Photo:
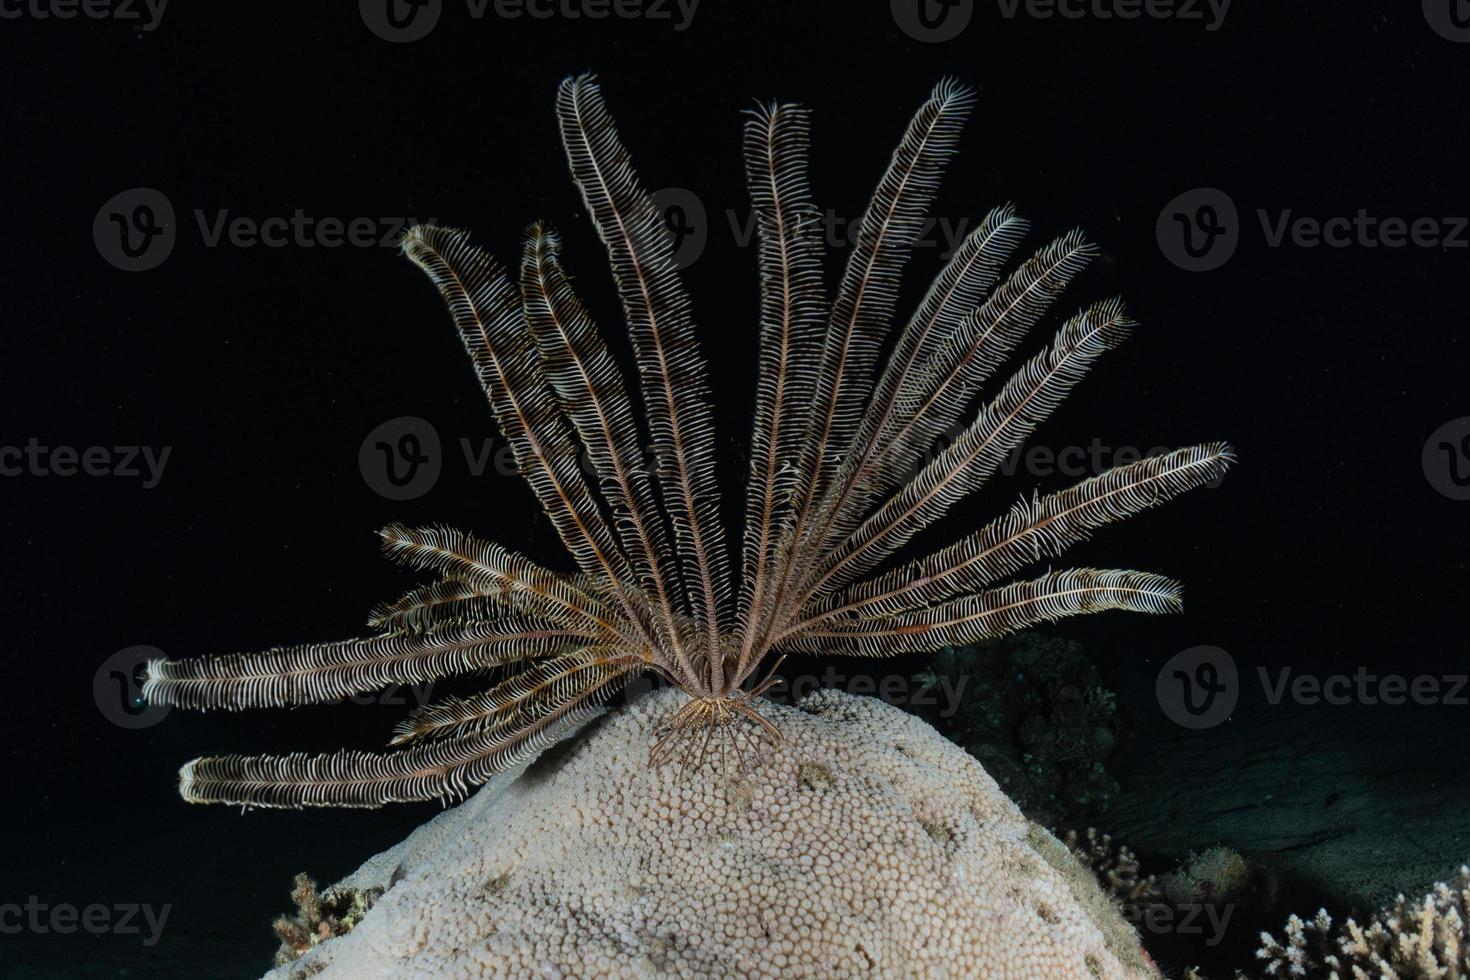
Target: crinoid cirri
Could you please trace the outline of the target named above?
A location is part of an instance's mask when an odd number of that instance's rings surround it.
[[[1201,444],[1112,469],[1060,492],[1027,498],[947,548],[902,561],[905,544],[986,483],[1101,355],[1125,339],[1131,325],[1119,300],[1097,301],[1061,324],[1054,338],[976,406],[978,394],[1095,252],[1078,231],[1066,233],[1005,274],[1027,226],[1009,205],[990,212],[948,260],[878,367],[896,314],[899,280],[975,97],[971,88],[942,80],[910,122],[863,216],[832,298],[823,279],[823,240],[807,177],[809,112],[794,104],[759,105],[744,122],[745,166],[759,239],[759,374],[738,577],[732,570],[722,520],[706,369],[664,221],[635,174],[593,76],[563,81],[555,105],[572,175],[607,249],[638,369],[643,413],[562,266],[558,236],[543,224],[529,228],[517,277],[454,229],[414,227],[401,247],[441,291],[515,461],[573,557],[577,572],[554,571],[500,546],[448,528],[388,526],[380,533],[388,555],[439,577],[373,612],[371,637],[148,665],[144,693],[151,702],[197,709],[238,709],[306,704],[451,675],[495,671],[484,693],[419,708],[399,726],[391,751],[197,758],[180,771],[184,799],[268,807],[371,807],[390,802],[456,797],[528,757],[645,671],[660,676],[690,697],[668,738],[696,740],[733,723],[779,738],[758,707],[760,667],[783,651],[876,657],[967,643],[1071,615],[1114,609],[1161,613],[1179,608],[1179,584],[1141,571],[1076,568],[1014,578],[1094,531],[1219,477],[1233,458],[1224,443]],[[657,466],[643,466],[643,439],[651,439]]]

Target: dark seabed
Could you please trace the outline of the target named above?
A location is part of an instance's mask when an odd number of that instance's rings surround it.
[[[813,109],[812,184],[837,236],[865,203],[912,111],[945,74],[978,87],[980,97],[934,210],[940,219],[905,271],[900,311],[913,309],[958,231],[1006,200],[1032,221],[1031,247],[1080,226],[1102,254],[1057,310],[1120,294],[1141,325],[1037,431],[1028,455],[914,546],[948,543],[1038,487],[1046,493],[1151,449],[1228,438],[1240,460],[1222,483],[1105,530],[1058,562],[1156,570],[1186,583],[1182,615],[1075,618],[1016,643],[885,661],[788,659],[777,698],[815,682],[889,694],[968,747],[1039,823],[1109,832],[1177,891],[1142,937],[1171,977],[1196,964],[1213,980],[1250,968],[1259,933],[1326,906],[1338,920],[1448,879],[1470,860],[1470,674],[1465,623],[1470,532],[1470,417],[1464,288],[1470,273],[1470,31],[1455,0],[1389,5],[1163,3],[1134,18],[1127,2],[629,3],[639,16],[587,17],[592,0],[480,5],[447,0],[424,37],[385,41],[381,5],[106,4],[70,17],[62,0],[0,0],[4,216],[0,514],[12,693],[3,716],[8,847],[0,876],[0,975],[9,978],[254,978],[269,968],[295,873],[332,883],[440,811],[436,803],[360,811],[276,812],[183,804],[176,769],[197,754],[377,748],[425,692],[405,689],[332,706],[235,714],[168,711],[137,700],[138,647],[180,657],[358,635],[368,609],[419,580],[382,559],[373,532],[389,522],[454,524],[565,568],[560,542],[519,478],[495,471],[499,437],[436,296],[389,245],[405,225],[424,220],[475,230],[478,242],[512,262],[529,221],[552,220],[605,336],[622,331],[601,248],[566,172],[552,101],[566,74],[594,69],[641,172],[690,246],[684,271],[711,371],[727,523],[737,523],[756,372],[757,267],[747,234],[739,113],[758,99],[798,100]],[[370,436],[406,416],[426,421],[437,477],[408,500],[385,488]],[[1238,881],[1184,881],[1215,848]],[[119,230],[168,229],[126,254]],[[917,678],[967,680],[937,698]],[[1181,907],[1218,920],[1183,928]]]

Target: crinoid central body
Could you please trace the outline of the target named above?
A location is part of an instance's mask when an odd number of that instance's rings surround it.
[[[440,577],[374,612],[375,636],[194,660],[150,662],[144,692],[154,703],[228,709],[305,704],[448,675],[495,671],[499,678],[481,694],[422,707],[401,724],[389,752],[195,759],[181,771],[185,799],[259,806],[377,806],[387,802],[454,797],[533,754],[645,671],[662,676],[691,699],[671,722],[672,735],[703,741],[734,721],[777,736],[758,708],[758,670],[782,651],[875,657],[963,644],[1068,616],[1111,609],[1167,613],[1180,603],[1177,583],[1146,572],[1082,568],[1016,577],[1094,531],[1220,476],[1232,457],[1224,443],[1199,445],[1118,467],[1062,491],[1029,497],[948,547],[902,561],[909,541],[983,486],[1099,358],[1126,336],[1131,326],[1120,301],[1097,301],[1061,324],[1050,344],[1020,363],[1005,383],[978,397],[1094,252],[1079,232],[1064,234],[1006,273],[1027,226],[1009,205],[990,212],[953,254],[888,348],[901,275],[974,100],[971,89],[943,80],[915,115],[880,179],[830,299],[823,273],[823,242],[807,177],[808,112],[795,104],[760,105],[744,123],[745,167],[760,245],[759,376],[738,574],[732,567],[722,521],[706,370],[666,226],[634,172],[594,79],[581,75],[561,84],[555,105],[573,178],[607,250],[639,374],[643,412],[562,266],[558,236],[542,224],[530,227],[516,275],[453,230],[418,226],[404,236],[403,251],[439,288],[518,466],[576,562],[565,574],[453,529],[389,527],[381,532],[388,555]],[[652,441],[657,468],[643,466],[643,440]]]

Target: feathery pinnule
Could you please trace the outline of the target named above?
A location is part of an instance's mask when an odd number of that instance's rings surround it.
[[[1060,618],[1112,609],[1164,614],[1180,608],[1180,585],[1164,576],[1133,570],[1076,568],[1013,579],[1097,531],[1221,477],[1235,457],[1224,442],[1196,445],[1113,469],[1054,493],[1030,496],[948,547],[901,561],[908,542],[981,487],[1131,325],[1117,299],[1085,307],[985,401],[978,396],[1095,253],[1079,231],[1068,232],[1004,275],[1028,227],[1009,204],[991,211],[944,265],[876,371],[896,310],[900,277],[975,94],[949,78],[938,85],[910,123],[874,193],[830,306],[823,285],[823,248],[807,168],[811,116],[802,106],[766,102],[747,114],[743,136],[745,172],[758,235],[760,355],[737,590],[729,567],[713,460],[715,443],[704,362],[661,215],[635,175],[594,78],[584,74],[562,82],[555,105],[571,173],[605,245],[637,364],[644,421],[659,465],[645,472],[633,393],[562,265],[560,239],[542,223],[530,226],[516,282],[459,230],[419,227],[406,234],[402,248],[439,289],[518,465],[578,568],[566,574],[452,528],[390,525],[380,533],[388,556],[438,578],[372,610],[370,637],[149,665],[143,694],[154,703],[228,710],[315,702],[453,675],[494,673],[482,692],[421,706],[397,727],[387,753],[202,757],[182,767],[179,790],[186,800],[257,806],[376,806],[395,801],[456,798],[575,727],[637,675],[652,671],[689,695],[649,761],[701,756],[718,733],[744,723],[757,738],[780,737],[758,705],[786,651],[877,657],[971,643]],[[928,459],[931,443],[954,433],[952,445]]]
[[[944,549],[856,585],[825,601],[810,619],[791,628],[794,635],[816,622],[835,621],[854,615],[869,617],[907,612],[983,588],[1047,558],[1059,556],[1072,545],[1088,539],[1096,528],[1121,520],[1221,478],[1234,455],[1222,442],[1187,448],[1117,467],[1060,492],[1022,500],[993,522]]]
[[[423,269],[444,296],[495,417],[512,448],[517,465],[585,574],[606,576],[621,596],[631,592],[631,576],[625,557],[617,549],[578,462],[578,452],[573,436],[535,359],[535,343],[526,326],[521,295],[495,261],[468,241],[466,233],[418,225],[405,233],[403,253]]]
[[[681,652],[684,643],[676,627],[667,574],[661,563],[667,552],[667,537],[649,478],[639,452],[640,439],[630,399],[620,371],[591,318],[576,295],[559,260],[560,240],[540,223],[530,229],[522,265],[522,292],[528,326],[535,338],[542,368],[578,433],[605,497],[612,503],[615,524],[643,589],[655,599],[663,639]]]
[[[1023,366],[950,447],[925,466],[912,481],[892,496],[833,552],[809,593],[820,594],[848,583],[902,547],[919,530],[944,516],[957,501],[982,487],[1006,459],[1071,390],[1100,355],[1123,341],[1131,326],[1119,301],[1104,301],[1065,322],[1051,347],[1034,356]]]
[[[889,656],[899,653],[932,650],[937,645],[965,645],[1000,636],[1043,622],[1111,609],[1155,613],[1176,612],[1180,606],[1180,584],[1163,576],[1134,571],[1079,568],[1047,573],[1041,577],[986,590],[939,605],[871,619],[840,620],[807,629],[789,640],[791,648],[838,655]]]
[[[186,801],[278,808],[310,806],[377,807],[387,803],[459,799],[492,775],[520,763],[551,741],[559,727],[595,713],[598,700],[630,677],[634,668],[613,664],[592,682],[561,692],[530,691],[543,707],[513,727],[466,733],[460,738],[433,739],[395,751],[372,753],[350,750],[317,755],[204,757],[186,764],[180,772],[180,793]],[[557,693],[568,695],[556,701]]]
[[[690,305],[675,268],[673,239],[651,197],[639,183],[594,78],[583,74],[563,81],[557,95],[558,118],[571,171],[606,248],[642,379],[646,411],[660,470],[667,485],[663,500],[674,529],[676,549],[685,569],[684,582],[691,611],[700,621],[710,686],[719,687],[721,612],[731,590],[714,466],[715,443],[705,363],[696,343]]]
[[[902,269],[922,231],[942,173],[957,149],[960,133],[975,99],[975,91],[949,78],[942,80],[910,124],[859,223],[849,258],[832,308],[823,363],[824,384],[813,426],[818,488],[825,491],[844,451],[849,447],[861,419],[862,408],[871,391],[871,377],[896,307]]]
[[[806,437],[805,485],[800,489],[784,564],[775,599],[777,615],[788,615],[803,601],[805,579],[812,567],[810,537],[833,478],[857,433],[874,368],[896,305],[901,272],[920,233],[943,171],[956,150],[960,132],[975,99],[975,91],[948,77],[940,81],[908,126],[860,222],[829,317],[816,383],[816,398]]]
[[[758,238],[760,277],[760,355],[747,494],[743,572],[739,607],[744,620],[739,668],[749,662],[769,629],[785,532],[794,516],[793,503],[811,476],[810,460],[802,452],[815,387],[826,307],[822,279],[822,243],[807,172],[810,118],[804,106],[771,104],[751,110],[744,129],[744,162]]]
[[[507,731],[525,725],[549,714],[558,706],[612,680],[642,668],[646,664],[641,658],[617,647],[604,646],[583,648],[545,660],[486,691],[467,699],[453,698],[417,709],[397,727],[391,744],[472,732]]]
[[[1093,252],[1079,231],[1070,232],[1027,260],[991,295],[972,299],[994,282],[995,268],[1009,258],[1027,226],[1006,207],[992,214],[960,249],[935,285],[956,274],[956,288],[928,296],[908,328],[903,332],[868,411],[856,449],[849,455],[839,487],[828,507],[830,513],[822,544],[827,549],[852,532],[876,501],[911,474],[927,449],[958,424],[977,392],[1011,354],[1074,276],[1085,267]]]
[[[1000,273],[1024,237],[1029,225],[1008,204],[992,211],[964,241],[941,270],[906,327],[900,333],[866,411],[855,445],[855,452],[847,458],[844,472],[856,474],[852,482],[860,489],[866,489],[865,476],[875,476],[882,466],[870,457],[879,455],[894,438],[902,417],[910,427],[926,416],[912,406],[919,404],[918,384],[935,375],[934,362],[951,344],[964,350],[964,345],[955,341],[961,330],[981,338],[990,332],[974,321]],[[968,404],[975,385],[963,397]],[[839,494],[849,489],[839,484]]]
[[[590,636],[598,629],[617,635],[619,631],[604,601],[570,580],[492,542],[484,541],[456,529],[441,526],[413,529],[392,523],[379,532],[385,555],[414,569],[433,571],[444,576],[444,583],[476,590],[485,597],[502,597],[508,609],[522,609],[563,625],[580,628]]]
[[[446,579],[411,588],[397,599],[376,605],[369,615],[368,625],[383,632],[421,634],[444,625],[483,621],[504,614],[518,606],[508,593],[501,592],[487,594],[466,582]]]
[[[321,703],[379,690],[390,685],[414,683],[426,675],[441,677],[474,672],[547,654],[570,642],[586,640],[586,634],[515,618],[500,618],[492,621],[445,626],[420,635],[393,634],[363,639],[282,647],[256,653],[228,654],[181,661],[150,660],[142,695],[151,702],[199,710],[263,708]]]

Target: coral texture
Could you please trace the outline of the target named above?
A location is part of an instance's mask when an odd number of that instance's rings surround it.
[[[498,776],[462,805],[441,815],[336,887],[387,889],[351,934],[325,942],[269,975],[274,980],[301,978],[677,976],[1091,978],[1156,977],[1131,928],[1065,846],[1023,816],[978,764],[922,721],[876,700],[822,690],[794,708],[763,706],[785,735],[742,768],[713,748],[700,763],[647,764],[651,737],[687,699],[666,689],[602,720],[570,747],[553,751],[519,776]]]

